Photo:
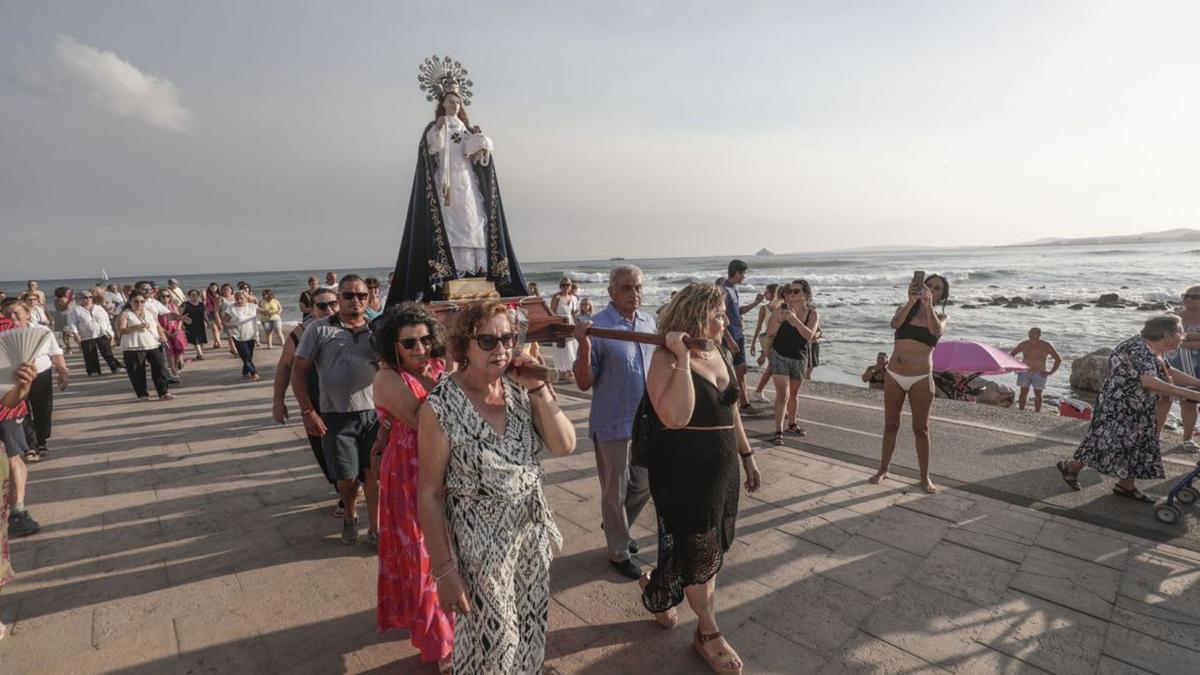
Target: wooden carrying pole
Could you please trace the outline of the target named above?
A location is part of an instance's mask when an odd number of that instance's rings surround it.
[[[587,336],[666,347],[665,336],[655,333],[647,333],[610,329],[606,329],[589,326],[586,331]],[[560,324],[556,323],[545,326],[554,335],[545,341],[558,341],[574,336],[574,326],[567,324]],[[714,348],[713,340],[688,337],[684,339],[685,346],[693,349],[710,350]],[[532,330],[527,338],[533,342]]]
[[[553,314],[543,298],[532,296],[523,298],[505,298],[498,301],[520,310],[524,314],[525,328],[523,335],[523,342],[554,342],[562,344],[565,340],[574,336],[575,326],[567,323],[565,318]],[[665,337],[656,333],[647,333],[598,328],[590,325],[587,329],[587,336],[666,347]],[[452,321],[454,316],[467,301],[441,301],[427,303],[427,307],[433,312],[440,323],[447,325]],[[557,370],[534,364],[526,364],[520,368],[527,373],[544,381],[557,380]],[[693,349],[711,350],[716,347],[712,340],[688,337],[683,341],[686,346]]]

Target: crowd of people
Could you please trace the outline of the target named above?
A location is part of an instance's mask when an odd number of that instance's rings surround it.
[[[59,337],[19,371],[0,399],[0,437],[5,447],[1,585],[9,580],[7,537],[32,535],[39,527],[25,508],[26,463],[45,459],[52,430],[53,369],[63,390],[70,380],[63,354],[77,344],[89,377],[126,370],[138,399],[148,399],[146,367],[159,399],[170,400],[190,346],[196,360],[225,340],[247,380],[258,380],[254,345],[282,346],[274,377],[272,415],[279,424],[290,420],[290,388],[316,464],[332,490],[343,544],[359,542],[365,514],[366,542],[379,550],[377,628],[405,630],[423,659],[445,672],[539,672],[544,658],[551,558],[563,542],[544,495],[540,451],[568,455],[578,446],[574,425],[558,406],[555,385],[526,366],[541,358],[521,347],[515,309],[496,299],[466,304],[443,326],[425,305],[410,302],[384,308],[379,280],[329,273],[323,285],[313,276],[298,299],[304,320],[283,335],[281,302],[268,290],[257,297],[247,283],[184,290],[172,279],[162,289],[149,280],[125,288],[57,289],[48,308],[34,281],[20,297],[1,300],[0,331],[34,325]],[[823,325],[807,280],[773,284],[745,305],[737,292],[751,270],[736,259],[718,283],[691,283],[654,314],[643,310],[643,274],[635,265],[614,266],[609,275],[607,306],[596,312],[567,276],[550,300],[551,312],[575,326],[573,340],[552,355],[579,390],[591,392],[588,434],[596,460],[604,554],[615,571],[638,584],[642,604],[659,626],[673,628],[684,601],[699,618],[690,646],[718,673],[740,673],[744,662],[718,626],[716,580],[735,535],[740,492],[758,490],[763,480],[742,418],[768,415],[755,407],[768,381],[774,386],[773,419],[766,445],[782,445],[787,434],[802,437],[798,393],[817,365]],[[1200,384],[1200,287],[1184,293],[1184,314],[1155,317],[1116,350],[1087,435],[1074,457],[1056,465],[1066,485],[1079,490],[1078,474],[1088,467],[1117,478],[1114,494],[1152,503],[1135,481],[1164,477],[1159,441],[1164,401],[1183,400],[1194,425]],[[895,345],[862,374],[863,382],[883,390],[883,441],[875,484],[887,479],[907,400],[923,490],[933,492],[929,419],[934,396],[932,353],[948,326],[949,282],[939,274],[914,280],[890,320]],[[1030,364],[1037,408],[1046,377],[1061,366],[1061,356],[1036,330],[1012,351]],[[647,571],[638,563],[631,526],[652,500],[658,537],[657,563]],[[662,346],[589,335],[592,328],[660,334]],[[766,367],[751,396],[747,394],[746,361],[755,354]],[[747,318],[758,310],[747,352]]]

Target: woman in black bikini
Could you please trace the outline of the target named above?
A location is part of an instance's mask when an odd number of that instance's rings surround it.
[[[919,288],[915,283],[909,286],[908,302],[896,311],[890,323],[895,330],[893,353],[887,365],[884,386],[885,416],[880,469],[869,481],[877,484],[887,477],[901,422],[901,414],[905,398],[909,398],[915,445],[923,490],[932,494],[938,490],[929,476],[930,439],[928,427],[931,406],[934,396],[934,385],[932,377],[932,353],[946,325],[946,315],[935,312],[934,303],[939,301],[944,307],[949,295],[949,283],[941,275],[930,275]]]
[[[769,369],[776,392],[774,407],[774,433],[770,441],[774,445],[783,445],[785,406],[788,431],[799,436],[806,436],[806,431],[797,424],[797,399],[799,391],[808,370],[809,358],[809,344],[819,331],[819,314],[808,305],[811,291],[808,283],[802,279],[780,287],[784,303],[772,315],[768,323],[767,332],[771,342],[771,351],[769,357]]]

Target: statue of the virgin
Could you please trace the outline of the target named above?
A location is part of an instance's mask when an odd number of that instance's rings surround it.
[[[504,298],[527,295],[526,285],[511,245],[496,175],[492,140],[471,124],[466,112],[472,93],[466,69],[457,61],[435,55],[422,62],[418,79],[428,101],[436,102],[435,115],[421,136],[412,191],[394,279],[387,300],[388,306],[405,300],[432,301],[440,298],[443,285],[449,280],[466,277],[488,278]]]

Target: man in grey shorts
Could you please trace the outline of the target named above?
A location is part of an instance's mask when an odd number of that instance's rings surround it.
[[[1041,328],[1034,327],[1029,330],[1028,339],[1022,342],[1009,353],[1014,356],[1020,356],[1029,370],[1018,373],[1019,398],[1018,403],[1021,410],[1025,409],[1030,388],[1034,390],[1034,411],[1040,412],[1043,401],[1043,392],[1048,377],[1054,374],[1060,367],[1062,358],[1052,343],[1041,339]],[[1047,362],[1050,358],[1054,362],[1052,367],[1047,368]]]
[[[371,330],[365,316],[367,290],[365,282],[358,275],[345,275],[338,286],[338,313],[327,318],[312,321],[305,329],[296,350],[291,381],[307,434],[321,438],[322,448],[330,478],[334,480],[346,509],[341,538],[344,544],[353,544],[358,538],[356,507],[357,492],[361,483],[366,497],[369,523],[367,540],[374,545],[378,538],[378,482],[370,467],[370,452],[378,431],[373,394],[373,381],[378,368],[377,359],[371,345]],[[314,366],[317,370],[320,393],[319,407],[311,400],[307,376]]]

